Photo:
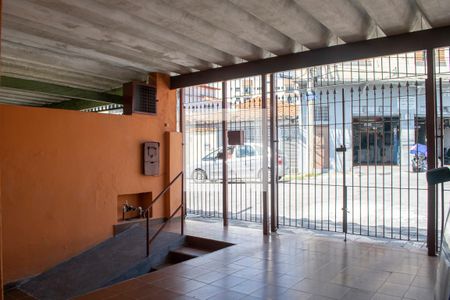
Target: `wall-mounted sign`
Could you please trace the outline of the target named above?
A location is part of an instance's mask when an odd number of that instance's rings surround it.
[[[228,131],[228,144],[231,145],[243,145],[244,143],[244,131]]]
[[[159,142],[145,142],[143,145],[144,156],[143,154],[144,161],[144,165],[143,167],[144,175],[149,176],[155,176],[159,175],[160,163],[160,156],[159,151],[160,146]]]

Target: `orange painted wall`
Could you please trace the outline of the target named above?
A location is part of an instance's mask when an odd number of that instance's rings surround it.
[[[183,168],[183,152],[180,148],[183,142],[182,137],[182,133],[176,132],[170,132],[166,134],[166,143],[168,146],[168,155],[165,157],[171,159],[165,163],[168,165],[167,180],[169,182],[173,180],[180,172]],[[181,202],[182,178],[179,178],[172,186],[169,191],[167,197],[167,203],[170,204],[166,206],[166,210],[165,214],[170,215],[178,208]],[[181,216],[181,212],[176,215]]]
[[[2,219],[2,215],[3,213],[1,205],[2,191],[2,187],[0,183],[0,185],[0,300],[3,300],[4,298],[3,285],[4,281],[3,270],[3,254],[2,256],[3,250],[3,236]],[[1,172],[1,167],[0,169],[0,182],[1,182],[2,175]],[[1,4],[1,0],[0,1],[0,6]]]
[[[167,132],[176,131],[176,92],[168,90],[168,76],[157,75],[158,116],[139,115],[122,116],[49,109],[0,105],[0,138],[1,198],[3,214],[3,239],[4,283],[13,281],[37,274],[62,261],[75,255],[113,235],[112,225],[117,222],[117,195],[149,192],[158,193],[168,181],[171,161],[168,156],[168,149],[177,149],[181,154],[181,145],[167,145]],[[161,168],[160,177],[141,176],[141,143],[145,141],[159,141],[161,145]],[[152,215],[161,217],[166,211],[170,201],[168,196],[166,202],[156,206]]]

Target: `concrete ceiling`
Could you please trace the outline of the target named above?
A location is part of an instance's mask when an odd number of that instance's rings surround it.
[[[450,0],[234,0],[3,0],[3,22],[1,60],[2,76],[28,79],[77,88],[101,92],[112,90],[131,80],[144,80],[148,72],[162,72],[174,75],[187,73],[280,55],[373,38],[378,36],[398,34],[433,27],[450,25]],[[34,102],[29,93],[15,91],[10,88],[0,87],[0,102],[35,105],[65,101],[71,98],[40,94]]]

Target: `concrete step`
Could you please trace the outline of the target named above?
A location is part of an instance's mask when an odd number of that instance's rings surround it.
[[[185,242],[183,246],[206,251],[209,253],[210,252],[216,251],[233,245],[233,244],[221,241],[213,240],[192,236],[186,236]]]
[[[162,264],[152,268],[152,271],[157,271],[173,265],[175,264],[172,263],[166,262]]]
[[[207,250],[186,246],[184,246],[170,252],[175,253],[177,253],[193,257],[198,257],[209,253],[212,252]]]
[[[200,249],[193,247],[183,245],[183,246],[180,247],[176,249],[170,251],[168,256],[164,263],[153,268],[154,271],[162,269],[187,260],[199,257],[206,254],[211,253],[211,251],[210,250]]]
[[[201,249],[189,246],[183,245],[180,247],[170,251],[164,264],[157,266],[155,269],[159,270],[165,267],[192,259],[212,252],[209,250]]]

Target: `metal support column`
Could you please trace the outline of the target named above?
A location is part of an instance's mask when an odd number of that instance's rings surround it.
[[[262,198],[263,220],[262,218],[263,226],[263,234],[268,236],[269,232],[269,215],[268,208],[269,210],[268,199],[268,142],[268,131],[267,108],[267,74],[261,75],[262,97],[261,110],[262,146],[263,152],[262,159],[262,170],[263,174],[262,179]],[[272,157],[273,160],[273,154]]]
[[[184,111],[183,107],[184,103],[184,88],[182,88],[178,90],[179,96],[179,111],[178,109],[179,117],[179,125],[178,130],[183,133],[184,117],[183,115]],[[184,143],[184,139],[183,137],[183,141]]]
[[[186,185],[185,180],[185,176],[184,176],[186,168],[185,150],[184,117],[184,87],[179,90],[179,130],[182,135],[182,166],[183,174],[181,180],[181,203],[182,207],[181,212],[181,234],[184,235],[185,219],[187,213],[186,206],[186,194],[185,189]]]
[[[226,112],[227,108],[227,103],[226,99],[227,95],[226,88],[227,90],[227,84],[225,80],[222,83],[222,148],[223,155],[222,164],[222,186],[223,200],[222,198],[223,204],[223,225],[228,227],[228,189],[227,154],[228,143],[227,122],[227,116]]]
[[[445,143],[444,124],[443,103],[443,93],[442,78],[439,78],[439,114],[438,118],[440,122],[439,127],[440,149],[440,156],[441,162],[440,167],[445,167],[445,151],[444,147]],[[445,213],[446,215],[445,206],[445,187],[442,182],[440,185],[440,207],[441,213],[440,211],[441,216],[440,233],[441,235],[439,240],[437,241],[439,249],[441,249],[442,243],[445,224]]]
[[[185,211],[186,211],[185,207],[185,203],[184,186],[184,171],[181,176],[182,176],[181,181],[181,221],[181,235],[184,235],[185,230]]]
[[[426,55],[427,63],[426,95],[426,123],[427,145],[427,164],[428,170],[434,169],[436,166],[436,144],[435,140],[436,132],[436,107],[435,78],[434,73],[435,69],[434,54],[434,49],[427,49]],[[427,238],[428,256],[436,256],[436,245],[437,241],[436,236],[436,185],[428,185],[428,207],[427,230]]]
[[[272,73],[269,78],[270,82],[270,91],[269,89],[270,97],[270,149],[271,153],[270,166],[270,186],[271,222],[271,231],[276,232],[278,228],[278,139],[277,130],[278,130],[276,121],[278,117],[277,106],[277,100],[275,97],[275,89],[274,74]]]

